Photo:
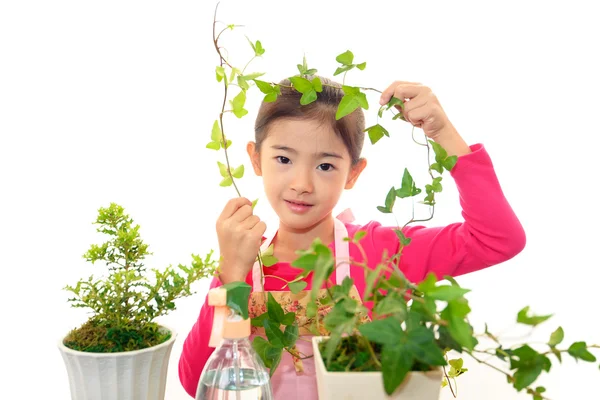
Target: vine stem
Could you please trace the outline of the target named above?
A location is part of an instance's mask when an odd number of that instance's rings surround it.
[[[226,75],[223,79],[224,87],[224,96],[220,115],[219,116],[219,123],[221,132],[223,148],[225,155],[228,173],[234,187],[239,197],[242,197],[231,171],[231,166],[226,145],[227,141],[224,130],[223,121],[223,116],[225,112],[228,90],[227,78]],[[213,40],[214,46],[219,56],[220,62],[220,66],[222,67],[224,63],[233,69],[233,68],[222,55],[220,46],[218,44],[218,40],[223,32],[225,32],[229,27],[224,28],[217,36],[216,31],[216,25],[217,19],[216,19],[218,8],[220,1],[216,4],[213,21]],[[258,258],[261,274],[261,287],[265,303],[267,303],[267,295],[264,289],[264,277],[263,264],[260,250],[259,248]]]

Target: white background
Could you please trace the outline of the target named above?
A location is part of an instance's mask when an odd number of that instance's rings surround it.
[[[63,335],[86,319],[84,310],[70,308],[63,286],[105,269],[89,265],[81,257],[90,244],[102,242],[92,224],[98,208],[117,201],[142,227],[141,234],[154,253],[147,265],[158,268],[190,260],[190,254],[218,250],[214,224],[224,202],[235,195],[232,188],[221,188],[216,162],[222,155],[205,148],[222,101],[222,86],[213,78],[217,58],[211,36],[214,1],[11,1],[0,4],[0,272],[2,367],[0,394],[1,399],[69,398],[68,378],[56,344]],[[432,87],[453,123],[469,144],[484,143],[492,158],[505,194],[525,227],[528,242],[524,251],[511,261],[458,279],[471,290],[472,321],[479,330],[485,323],[508,339],[529,332],[515,325],[516,311],[528,304],[537,314],[554,313],[554,317],[536,330],[530,340],[545,342],[556,326],[564,326],[566,346],[579,339],[600,344],[597,292],[599,274],[597,185],[598,157],[599,24],[590,2],[508,1],[501,2],[305,1],[223,1],[217,19],[246,26],[223,35],[232,63],[242,67],[252,54],[244,35],[261,40],[267,53],[248,68],[249,72],[268,72],[264,79],[274,81],[295,74],[304,54],[320,74],[331,77],[336,67],[335,56],[350,48],[357,62],[367,61],[367,70],[349,72],[347,83],[383,89],[395,80],[417,81]],[[363,150],[370,164],[354,189],[344,194],[339,209],[351,206],[360,223],[376,218],[387,225],[395,221],[375,211],[391,185],[399,183],[405,165],[418,177],[425,159],[422,149],[411,142],[409,124],[386,120],[393,136]],[[261,197],[257,211],[273,230],[277,222],[262,194],[261,179],[251,175],[243,145],[253,138],[253,121],[261,95],[254,88],[248,100],[249,115],[239,120],[230,114],[225,124],[231,139],[234,164],[245,163],[247,174],[241,182],[242,193],[249,198]],[[551,399],[597,399],[598,364],[574,363],[569,357],[561,366],[555,361],[551,373],[540,379]],[[178,301],[176,311],[160,320],[179,332],[169,367],[167,399],[187,399],[176,373],[182,344],[200,309],[208,282],[196,285],[197,295]],[[522,399],[499,373],[465,359],[469,372],[459,379],[459,399]],[[446,180],[433,225],[461,221],[457,192],[451,180]],[[374,120],[378,97],[372,94],[368,123]],[[443,390],[443,399],[451,399],[449,391]]]

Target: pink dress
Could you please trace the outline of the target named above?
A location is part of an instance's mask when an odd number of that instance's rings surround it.
[[[524,229],[504,195],[495,173],[491,159],[481,143],[470,146],[472,153],[461,156],[450,173],[457,186],[464,221],[438,227],[408,226],[403,233],[413,241],[403,251],[400,268],[411,282],[420,282],[428,272],[434,272],[440,279],[445,275],[456,276],[476,271],[507,261],[522,251],[526,241]],[[201,308],[199,317],[185,340],[179,363],[179,376],[184,389],[194,398],[202,369],[214,349],[207,346],[212,326],[213,310],[205,304]],[[366,231],[367,235],[361,242],[367,256],[368,265],[374,268],[386,249],[389,255],[398,252],[399,242],[393,226],[386,227],[374,220],[363,226],[346,222],[345,227],[350,237],[360,230]],[[293,381],[288,384],[295,387],[293,393],[286,390],[285,400],[308,399],[315,393],[313,385],[299,386]],[[269,267],[268,274],[279,276],[289,281],[300,272],[285,262]],[[361,296],[365,287],[364,274],[359,267],[351,266],[349,271]],[[264,284],[265,291],[281,291],[282,281],[272,278],[266,278]],[[349,244],[349,256],[358,262],[362,262],[362,257],[356,245]],[[314,366],[306,366],[311,359],[304,360],[305,371],[314,371]],[[251,272],[246,279],[247,283],[254,287]],[[214,278],[210,288],[220,286],[220,282]],[[285,380],[294,380],[295,376],[289,375]],[[335,254],[335,246],[332,242],[330,246]],[[309,282],[306,290],[311,287]]]

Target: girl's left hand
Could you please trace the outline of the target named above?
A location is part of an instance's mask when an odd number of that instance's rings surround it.
[[[423,130],[426,136],[434,140],[447,131],[451,132],[455,130],[435,95],[430,88],[419,83],[400,81],[396,81],[389,86],[382,94],[380,98],[380,104],[383,105],[388,103],[393,96],[404,101],[404,109],[397,105],[396,109],[402,113],[405,120],[414,126]]]

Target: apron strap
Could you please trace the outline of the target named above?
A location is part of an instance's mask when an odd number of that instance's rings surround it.
[[[350,277],[350,269],[349,242],[343,239],[349,236],[344,223],[350,223],[354,221],[354,216],[350,209],[346,209],[334,219],[334,236],[335,246],[336,284],[341,284],[345,277]],[[253,288],[253,292],[258,292],[262,291],[261,279],[261,272],[260,265],[257,260],[254,264],[252,272]],[[272,241],[273,236],[264,239],[260,249],[262,254],[268,248]],[[264,286],[264,279],[262,279],[262,283]]]

